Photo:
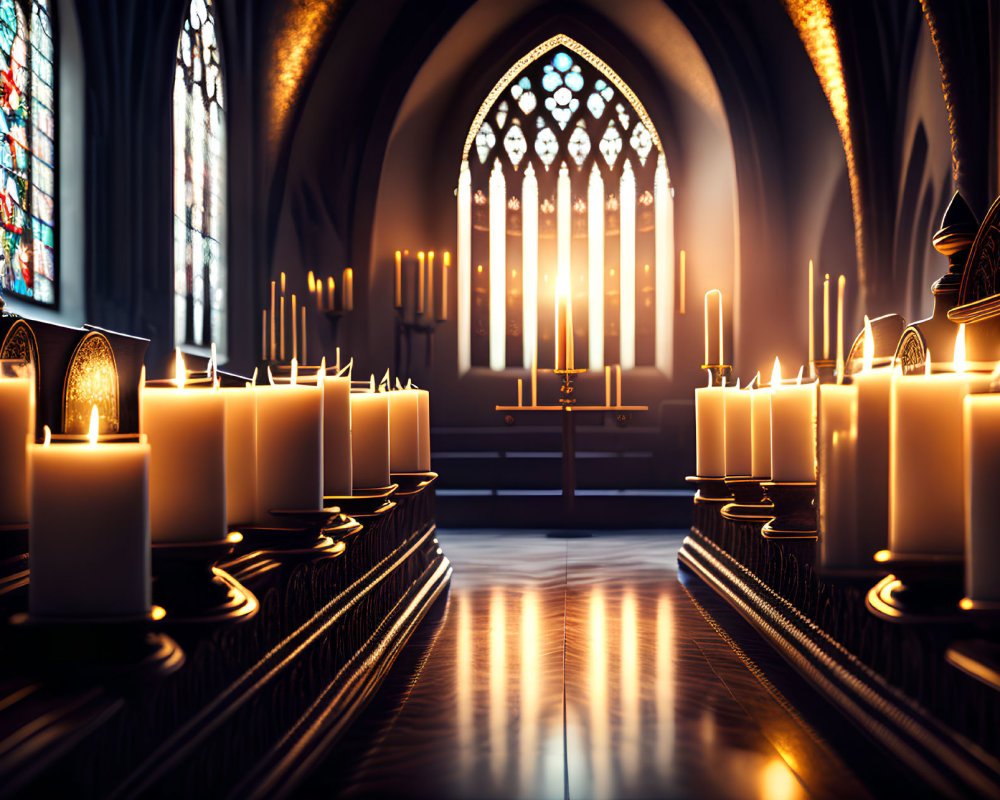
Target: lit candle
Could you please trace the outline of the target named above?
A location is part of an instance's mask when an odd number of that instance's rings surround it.
[[[830,356],[830,331],[829,308],[829,274],[825,274],[823,286],[823,359],[828,360]]]
[[[351,495],[353,490],[352,459],[352,429],[350,377],[341,375],[326,376],[325,359],[321,372],[324,390],[323,433],[324,495],[342,497]]]
[[[610,365],[605,365],[605,407],[611,407],[611,369]]]
[[[725,460],[725,469],[724,474],[728,477],[750,477],[752,470],[752,391],[741,390],[738,381],[735,388],[726,388],[724,394]]]
[[[449,251],[445,251],[442,269],[441,306],[439,321],[447,321],[448,315],[448,275],[451,264],[451,255]]]
[[[427,312],[430,317],[434,317],[435,310],[434,291],[434,251],[427,252]]]
[[[891,367],[874,368],[875,343],[869,320],[866,315],[862,355],[862,370],[853,375],[852,384],[857,391],[857,445],[859,456],[856,461],[857,486],[856,490],[857,506],[865,511],[857,516],[856,566],[870,568],[873,554],[887,547],[889,522],[889,478],[890,398],[893,372]]]
[[[280,322],[279,345],[279,359],[284,361],[285,355],[285,298],[283,293],[280,298]]]
[[[965,547],[964,535],[963,436],[963,403],[967,393],[987,388],[990,376],[965,373],[964,325],[960,325],[956,340],[953,372],[931,374],[930,354],[925,375],[893,375],[891,391],[890,434],[890,473],[889,548],[893,553],[963,555]]]
[[[427,472],[431,470],[431,458],[429,412],[429,391],[417,388],[418,400],[418,471]]]
[[[523,405],[523,381],[520,377],[517,380],[517,406],[520,407]]]
[[[335,282],[332,277],[328,277],[328,310],[334,310],[334,302]]]
[[[358,444],[352,451],[353,477],[354,486],[362,489],[389,486],[390,462],[389,415],[388,393],[375,390],[375,383],[372,375],[369,390],[350,394],[353,435]]]
[[[622,373],[620,364],[616,364],[615,367],[616,372],[617,406],[621,408],[622,402]]]
[[[245,387],[226,387],[218,390],[225,406],[226,521],[229,527],[236,527],[252,522],[255,515],[257,469],[256,462],[256,407],[257,391],[249,384]]]
[[[301,311],[301,349],[302,361],[305,365],[308,363],[307,356],[306,325],[306,310],[303,304]]]
[[[402,253],[398,249],[395,253],[395,285],[394,304],[396,308],[402,308]]]
[[[801,384],[802,369],[800,370],[798,383],[794,385],[782,385],[780,381],[780,364],[776,376],[777,380],[772,382],[771,413],[771,479],[776,482],[814,482],[816,478],[816,391],[814,383]]]
[[[390,438],[389,442],[390,464],[390,473],[411,473],[420,471],[419,458],[419,400],[417,390],[408,388],[404,389],[401,388],[388,392],[389,404],[389,422]]]
[[[993,603],[1000,601],[1000,541],[996,534],[996,524],[1000,514],[1000,494],[996,488],[997,475],[1000,475],[1000,393],[969,394],[964,401],[964,496],[966,551],[965,584],[967,597],[977,601],[987,601]],[[997,370],[991,378],[997,379]]]
[[[296,510],[315,511],[322,507],[323,487],[323,386],[298,384],[296,377],[297,364],[292,361],[292,384],[257,386],[257,493],[255,523],[266,526],[281,525],[283,521],[269,514],[271,510]]]
[[[185,389],[186,372],[181,352],[176,349],[174,387],[166,388],[141,387],[139,398],[141,430],[150,445],[149,478],[149,512],[152,542],[221,541],[227,534],[227,508],[225,431],[226,427],[225,406],[222,395],[213,389]]]
[[[262,309],[262,342],[261,359],[266,360],[268,356],[267,345],[267,309]]]
[[[27,362],[0,360],[0,467],[0,525],[26,525],[29,518],[28,497],[26,440],[34,440],[35,430],[34,369]]]
[[[751,391],[751,413],[752,421],[751,444],[751,474],[756,479],[764,481],[770,480],[771,472],[771,388],[763,388],[759,386]],[[780,369],[776,358],[775,367],[780,382]]]
[[[92,412],[89,443],[27,444],[30,496],[29,561],[30,570],[29,607],[31,614],[41,617],[136,617],[148,614],[151,608],[150,531],[148,508],[148,481],[150,448],[143,435],[134,443],[98,443],[99,420],[96,405]],[[184,506],[184,499],[178,494],[176,504]]]
[[[557,317],[556,340],[556,370],[568,370],[567,361],[568,356],[567,347],[568,342],[567,329],[567,293],[563,284],[557,287]]]
[[[725,438],[724,387],[707,386],[695,389],[696,439],[696,472],[699,477],[723,477],[725,473]]]
[[[718,289],[713,289],[706,292],[704,299],[705,329],[705,364],[709,365],[714,363],[720,365],[724,364],[723,353],[722,295]],[[717,350],[719,359],[715,362],[710,360]]]
[[[307,275],[307,285],[309,293],[313,293],[315,290],[315,278],[314,274],[312,270],[310,270]]]
[[[686,250],[680,250],[680,268],[679,291],[679,313],[683,316],[686,312]]]
[[[343,310],[348,311],[353,310],[353,269],[348,267],[343,270]]]
[[[842,382],[845,376],[844,345],[844,310],[845,276],[841,274],[838,279],[836,350],[836,373],[838,381]]]
[[[424,311],[425,272],[425,253],[421,250],[418,254],[418,273],[417,296],[417,314],[422,315]]]

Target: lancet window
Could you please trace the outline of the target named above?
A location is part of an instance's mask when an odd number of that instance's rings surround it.
[[[209,346],[213,341],[223,355],[227,348],[227,277],[225,239],[226,207],[225,119],[222,70],[212,0],[192,0],[178,43],[173,94],[174,152],[174,335],[176,345]]]
[[[55,171],[55,106],[53,25],[48,0],[0,0],[0,289],[9,296],[51,306],[58,302],[58,279],[55,249],[56,178]]]
[[[632,91],[607,65],[569,37],[559,35],[535,48],[502,77],[480,108],[467,137],[458,186],[459,365],[462,372],[472,367],[506,368],[530,366],[536,353],[540,368],[554,366],[557,287],[571,295],[573,308],[576,366],[596,369],[619,362],[625,370],[650,365],[669,375],[672,369],[673,245],[673,198],[662,145],[650,118]]]

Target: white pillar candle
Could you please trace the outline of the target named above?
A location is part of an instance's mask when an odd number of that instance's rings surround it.
[[[418,440],[418,471],[428,473],[431,469],[431,450],[429,416],[429,390],[417,389],[419,413]]]
[[[352,424],[349,377],[324,377],[323,448],[323,467],[324,495],[340,497],[351,496],[353,489],[352,464]]]
[[[997,521],[1000,517],[1000,495],[997,484],[1000,473],[1000,393],[968,395],[964,401],[964,495],[966,560],[965,575],[966,596],[977,601],[1000,602],[1000,539],[997,535]]]
[[[389,403],[389,417],[390,439],[389,445],[391,473],[410,473],[419,471],[419,401],[417,391],[412,389],[398,389],[388,393]]]
[[[857,391],[854,386],[830,384],[819,386],[819,418],[817,434],[819,466],[818,474],[819,536],[822,564],[829,568],[852,568],[858,563],[856,530],[857,510],[855,495],[855,474],[857,443]],[[866,555],[870,563],[872,553]]]
[[[26,525],[29,520],[26,452],[25,447],[26,438],[34,438],[35,424],[34,385],[33,370],[25,362],[5,361],[0,364],[0,468],[0,525]]]
[[[383,487],[389,485],[390,461],[389,418],[388,392],[363,391],[351,393],[351,405],[353,437],[352,459],[354,486],[361,488]]]
[[[856,462],[856,501],[858,509],[865,509],[858,516],[856,528],[858,540],[858,566],[870,567],[873,554],[887,547],[889,520],[889,469],[890,393],[893,371],[887,367],[876,369],[866,368],[853,375],[852,382],[857,391],[857,445],[859,456]]]
[[[257,387],[257,494],[255,522],[262,525],[280,525],[281,521],[269,514],[270,510],[319,510],[323,503],[323,387],[312,385],[276,385]]]
[[[964,551],[964,498],[962,444],[963,400],[970,391],[987,388],[989,376],[958,372],[905,376],[897,372],[892,379],[890,417],[890,472],[889,549],[895,553],[963,555]]]
[[[150,444],[149,489],[149,511],[152,542],[217,541],[224,539],[227,533],[225,423],[225,407],[222,395],[213,389],[156,388],[144,387],[140,393],[142,430]]]
[[[794,385],[782,385],[777,381],[773,386],[771,401],[771,480],[777,482],[815,482],[816,476],[816,384]]]
[[[771,388],[758,388],[751,391],[751,416],[752,420],[751,443],[751,473],[754,478],[762,480],[770,480],[771,468]]]
[[[230,527],[253,522],[255,515],[257,469],[256,464],[256,403],[257,393],[253,387],[223,388],[218,390],[225,405],[226,519]]]
[[[725,473],[726,477],[750,476],[752,468],[751,403],[751,391],[737,388],[725,389],[724,398],[725,430]]]
[[[696,441],[696,474],[701,477],[723,477],[725,473],[725,438],[724,387],[703,387],[695,389]]]
[[[48,445],[28,444],[31,519],[29,531],[29,607],[31,614],[43,617],[128,617],[145,615],[151,610],[150,533],[148,506],[148,474],[151,450],[142,435],[137,443],[67,443]]]

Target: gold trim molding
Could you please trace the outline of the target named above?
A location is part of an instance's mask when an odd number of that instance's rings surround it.
[[[75,347],[65,374],[63,394],[63,432],[69,434],[86,434],[89,429],[92,405],[97,405],[100,419],[100,434],[117,433],[120,425],[119,406],[119,377],[113,349],[107,337],[96,331],[91,331],[84,336]]]

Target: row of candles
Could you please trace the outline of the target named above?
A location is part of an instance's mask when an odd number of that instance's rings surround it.
[[[923,374],[906,374],[888,358],[877,364],[871,326],[866,316],[861,369],[847,377],[843,355],[843,283],[841,279],[838,306],[836,383],[804,382],[802,368],[794,381],[782,380],[779,359],[775,359],[770,385],[761,385],[759,375],[747,386],[696,388],[697,473],[702,477],[750,478],[764,482],[818,484],[820,558],[825,569],[853,571],[899,556],[965,558],[967,602],[1000,602],[1000,573],[994,566],[1000,553],[995,527],[1000,514],[1000,494],[995,490],[1000,458],[1000,364],[993,372],[971,371],[965,357],[965,325],[957,325],[953,361],[933,361],[929,351]],[[721,296],[714,290],[706,294],[706,365],[712,363],[707,354],[718,352],[721,365]],[[828,356],[829,316],[824,313],[824,351]]]
[[[117,617],[143,615],[150,610],[150,544],[224,542],[229,530],[245,527],[283,527],[282,518],[270,513],[276,510],[315,511],[361,488],[388,487],[391,473],[427,472],[430,468],[429,392],[411,387],[390,389],[387,378],[352,384],[349,367],[330,375],[324,366],[302,371],[293,360],[289,381],[222,389],[217,381],[189,382],[178,350],[175,378],[165,386],[140,385],[140,436],[98,435],[100,422],[95,405],[89,437],[52,436],[46,427],[42,443],[35,442],[33,380],[30,369],[5,369],[21,362],[5,362],[0,381],[0,417],[6,421],[0,436],[0,456],[5,478],[0,485],[0,525],[28,526],[31,576],[29,603],[32,614],[47,617]]]
[[[451,251],[445,251],[440,261],[440,270],[435,268],[435,251],[417,251],[415,263],[410,256],[410,250],[396,250],[394,256],[394,307],[406,316],[414,316],[418,318],[426,316],[439,322],[448,321],[448,284],[451,265]]]
[[[291,293],[288,304],[289,312],[286,317],[286,274],[281,271],[279,281],[270,281],[270,308],[262,309],[261,342],[261,353],[267,361],[284,361],[294,359],[302,363],[307,363],[307,344],[306,303],[299,303],[296,293]],[[342,273],[341,290],[337,292],[335,279],[330,275],[325,283],[310,270],[307,277],[308,293],[315,298],[316,311],[322,313],[341,313],[353,310],[353,269],[347,266]]]
[[[613,366],[608,365],[604,366],[605,380],[605,399],[604,406],[608,408],[622,407],[622,376],[620,363]],[[531,368],[530,381],[530,407],[538,407],[537,389],[538,375],[537,364],[533,363]],[[517,407],[524,407],[523,398],[523,378],[517,378]],[[612,406],[612,370],[615,375],[616,401]]]

